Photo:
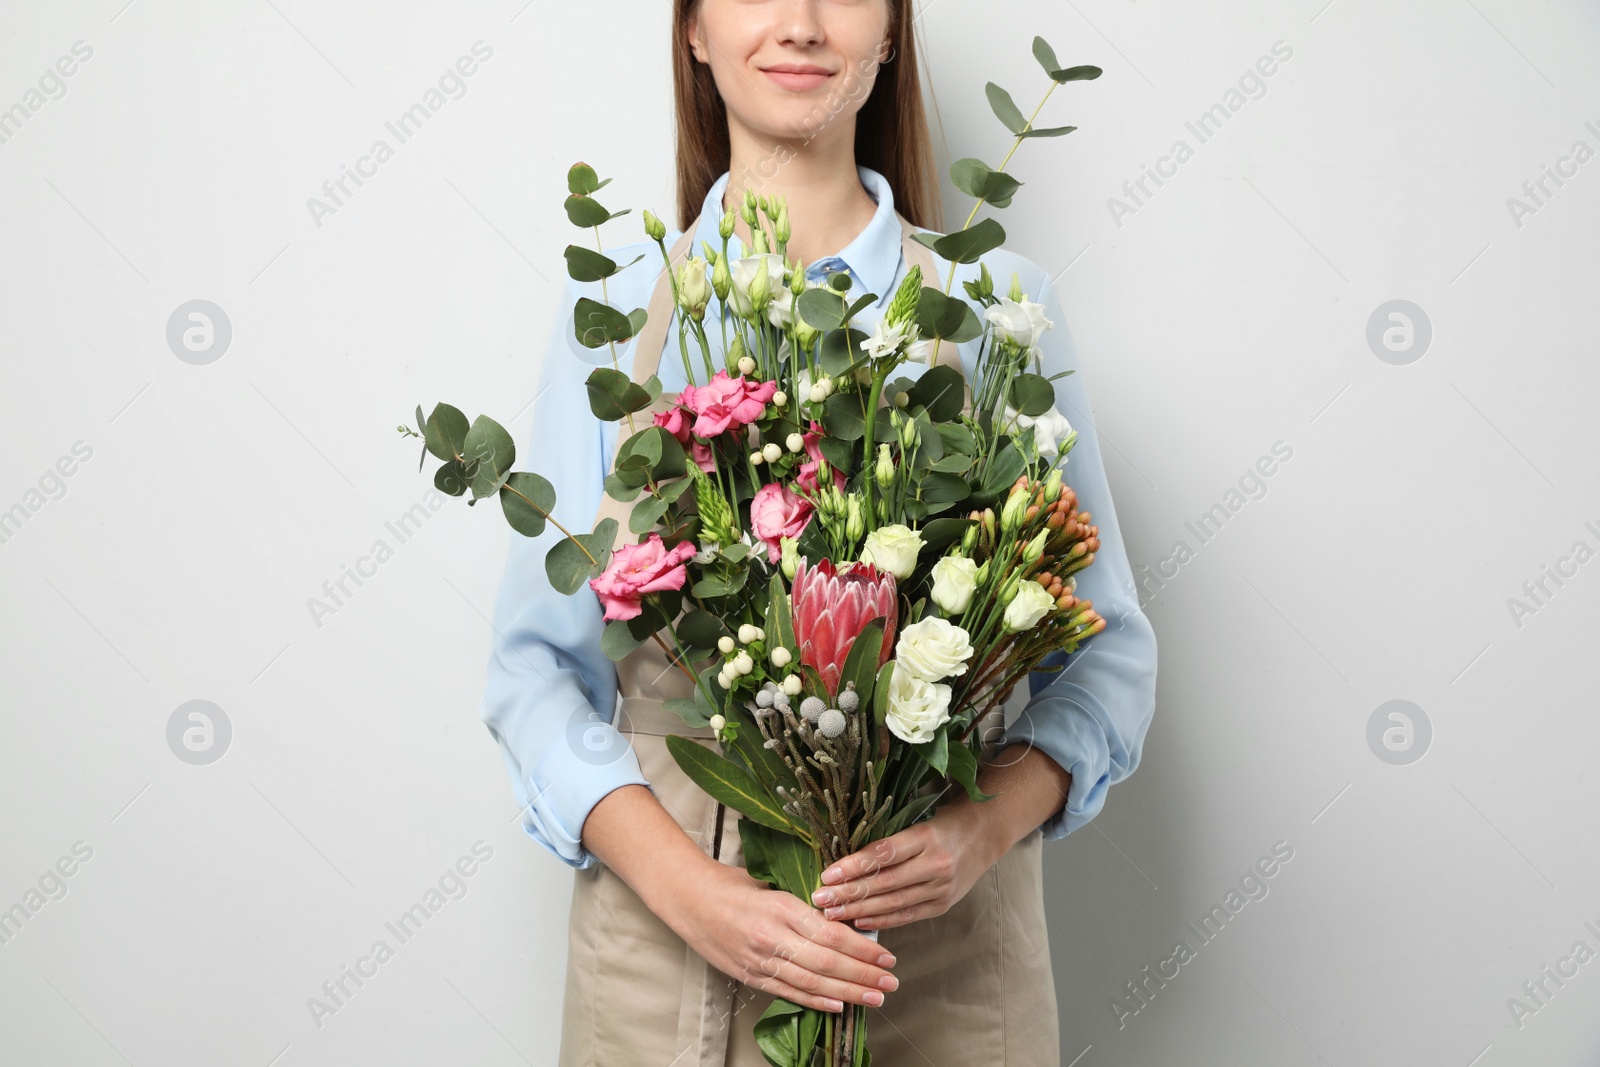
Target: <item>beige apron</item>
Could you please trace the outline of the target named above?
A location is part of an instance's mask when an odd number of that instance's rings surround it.
[[[880,931],[879,943],[895,954],[899,987],[868,1013],[868,1034],[874,1067],[1003,1063],[1013,1067],[1059,1066],[1058,1016],[1042,892],[1042,832],[1036,828],[1016,844],[945,914]],[[714,969],[644,904],[630,886],[602,862],[574,872],[559,1066],[564,1067],[767,1067],[752,1028],[774,998]],[[681,771],[664,744],[668,734],[689,737],[717,752],[711,728],[691,728],[662,702],[692,695],[690,680],[652,640],[616,664],[620,704],[616,721],[663,807],[707,856],[731,865],[743,866],[737,813],[713,801]],[[673,309],[671,283],[661,272],[635,352],[631,378],[641,383],[657,370]],[[909,236],[918,231],[898,213],[907,262],[921,264],[924,278],[938,284],[932,253]],[[631,507],[604,494],[596,520],[618,519],[617,545],[637,543],[626,518]],[[690,253],[697,219],[669,253],[674,268]],[[666,394],[633,419],[640,429],[673,401]],[[998,736],[1005,711],[995,708],[981,736]],[[957,346],[944,344],[938,361],[961,368]],[[618,445],[630,435],[625,422],[618,429]]]

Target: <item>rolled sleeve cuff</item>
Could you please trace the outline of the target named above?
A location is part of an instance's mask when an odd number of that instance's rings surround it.
[[[1072,776],[1067,796],[1061,808],[1040,826],[1045,840],[1058,840],[1085,825],[1102,811],[1110,781],[1111,755],[1104,727],[1084,700],[1070,694],[1052,693],[1026,707],[1006,732],[1006,743],[1024,741],[1044,752]]]
[[[574,869],[587,869],[600,861],[581,844],[581,832],[588,815],[604,796],[623,785],[636,784],[650,787],[631,744],[623,734],[596,713],[591,713],[587,722],[580,721],[552,744],[525,782],[519,783],[527,790],[522,822],[524,832]]]

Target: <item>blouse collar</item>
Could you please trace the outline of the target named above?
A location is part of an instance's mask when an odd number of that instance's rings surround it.
[[[903,259],[902,235],[890,183],[880,172],[858,164],[856,169],[863,185],[876,203],[876,211],[865,229],[840,252],[807,265],[807,275],[816,279],[824,265],[836,270],[845,269],[855,278],[854,294],[865,292],[877,294],[880,303],[892,296],[891,290]],[[691,254],[698,254],[702,242],[720,248],[719,226],[723,213],[722,198],[729,182],[729,172],[725,172],[713,183],[704,200]],[[741,258],[745,252],[738,237],[734,235],[729,242],[730,257]]]

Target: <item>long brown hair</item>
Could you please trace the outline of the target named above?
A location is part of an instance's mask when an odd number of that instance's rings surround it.
[[[942,204],[919,78],[914,19],[902,17],[912,0],[889,0],[891,52],[878,69],[873,90],[856,115],[855,162],[885,175],[893,192],[896,210],[914,225],[933,230],[942,230]],[[688,24],[702,0],[675,0],[672,47],[676,105],[678,229],[685,231],[698,214],[713,183],[730,168],[731,153],[726,110],[709,66],[696,61],[688,41]]]

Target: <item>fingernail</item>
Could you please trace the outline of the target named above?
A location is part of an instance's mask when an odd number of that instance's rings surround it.
[[[896,989],[899,983],[897,977],[892,975],[886,975],[878,981],[879,987],[887,991],[892,991]]]
[[[864,998],[869,1005],[874,1006],[881,1006],[884,1001],[884,994],[875,990],[871,990],[866,993]]]
[[[823,888],[818,888],[812,895],[813,902],[818,905],[824,905],[834,903],[834,890]]]
[[[824,917],[831,920],[839,918],[844,913],[844,906],[835,905],[824,909]]]
[[[821,880],[826,883],[830,883],[838,881],[842,878],[842,870],[837,867],[832,867],[825,871],[821,876]]]
[[[891,953],[885,953],[879,957],[878,965],[884,967],[889,967],[894,965],[896,961],[896,957]]]
[[[824,1000],[828,1010],[832,1012],[841,1012],[844,1006],[841,1001],[829,998]]]

